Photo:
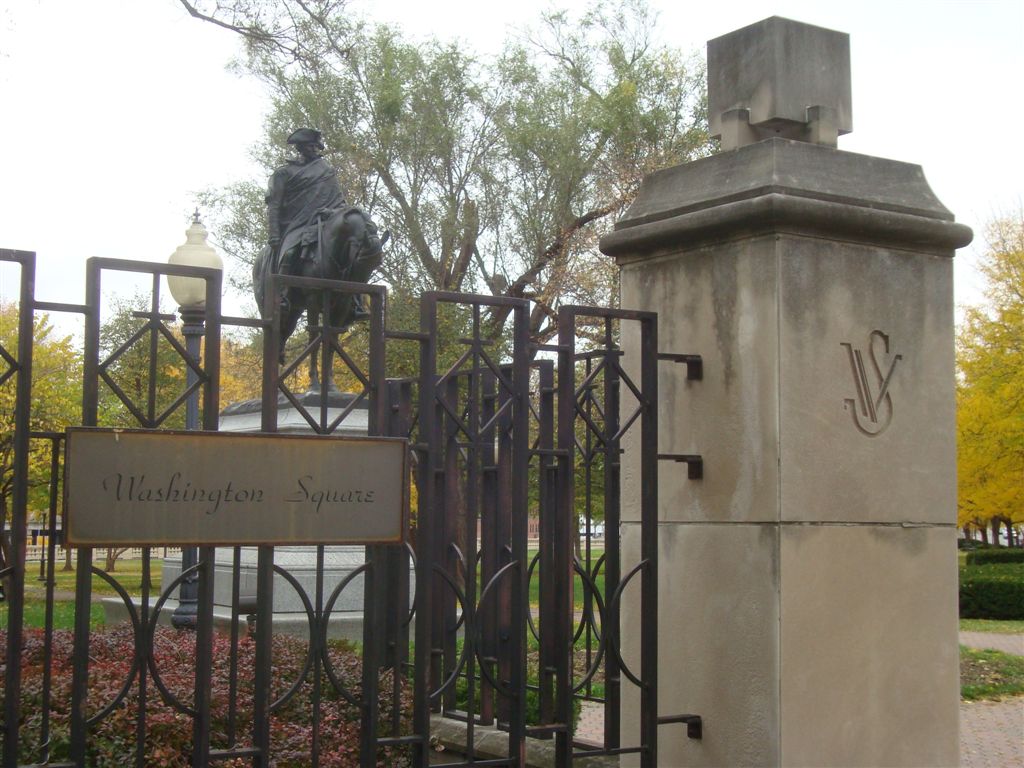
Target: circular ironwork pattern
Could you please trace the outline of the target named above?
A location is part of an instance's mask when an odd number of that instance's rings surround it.
[[[480,670],[497,692],[507,698],[514,698],[515,692],[509,687],[504,685],[493,676],[489,670],[485,659],[480,656],[481,640],[479,636],[483,629],[482,624],[477,624],[474,634],[475,643],[474,654],[480,666]],[[512,561],[504,566],[495,573],[484,587],[481,594],[477,609],[478,613],[482,608],[490,590],[508,573],[519,568],[519,561]]]
[[[355,706],[362,706],[361,699],[350,692],[339,678],[327,650],[327,632],[330,615],[333,611],[334,605],[343,590],[358,576],[369,570],[370,564],[365,563],[347,575],[332,591],[324,606],[319,633],[321,658],[324,669],[334,689],[348,701]]]
[[[301,600],[306,613],[309,627],[309,644],[302,672],[288,690],[270,704],[269,712],[274,713],[292,698],[299,689],[309,673],[312,666],[315,653],[316,621],[314,610],[306,592],[292,574],[279,565],[274,565],[273,569],[292,586]]]
[[[134,642],[133,656],[128,674],[121,688],[112,701],[92,716],[86,719],[86,725],[90,726],[99,722],[109,715],[126,697],[140,669],[140,650],[139,646],[140,632],[140,622],[138,614],[132,601],[126,590],[110,575],[96,567],[91,566],[92,573],[101,577],[112,587],[124,603],[128,611],[132,626],[132,631]],[[146,654],[145,647],[141,653]]]
[[[608,644],[608,652],[615,658],[618,668],[625,674],[628,679],[640,688],[644,687],[643,683],[629,668],[622,657],[617,640],[612,633],[606,633]],[[608,602],[609,611],[613,611],[617,608],[624,590],[631,579],[639,572],[648,568],[650,562],[645,559],[640,562],[620,581]]]
[[[465,644],[463,644],[458,660],[448,678],[443,681],[437,689],[429,693],[429,699],[436,700],[449,687],[454,684],[466,663],[467,656]],[[442,577],[450,586],[462,610],[460,619],[456,626],[456,630],[461,624],[465,614],[466,598],[464,593],[458,586],[452,576],[439,565],[435,565],[434,571]]]
[[[189,568],[184,570],[167,586],[162,589],[160,596],[154,605],[146,627],[147,665],[154,683],[159,691],[164,702],[181,713],[194,718],[197,714],[195,707],[186,704],[167,688],[159,672],[153,651],[155,635],[159,614],[167,600],[174,593],[176,589],[186,578],[194,573],[198,574],[201,564],[197,563]]]

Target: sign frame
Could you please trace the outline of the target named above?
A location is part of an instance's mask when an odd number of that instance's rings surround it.
[[[404,544],[407,540],[410,515],[410,450],[407,438],[268,433],[247,433],[189,430],[149,430],[75,426],[65,429],[63,506],[65,541],[68,546],[93,548],[127,546],[284,546]],[[363,448],[386,460],[381,474],[398,473],[398,491],[387,491],[389,509],[397,499],[399,508],[396,519],[389,516],[387,530],[399,529],[388,535],[339,535],[336,531],[326,536],[303,535],[231,536],[214,531],[210,536],[178,536],[173,528],[151,526],[149,534],[136,530],[109,536],[77,531],[76,521],[87,520],[77,528],[101,528],[103,511],[87,505],[97,505],[95,485],[104,483],[83,469],[108,460],[81,454],[87,446],[112,441],[118,446],[123,439],[151,451],[135,461],[144,467],[162,458],[153,447],[186,456],[190,447],[196,456],[184,461],[204,458],[204,453],[234,446],[244,451],[268,452],[276,442],[283,447],[282,454],[319,456],[335,447],[341,454]],[[299,477],[297,493],[304,493],[305,499],[266,499],[280,507],[273,509],[283,531],[297,515],[282,508],[302,503],[315,506],[315,517],[307,508],[305,532],[322,513],[326,502],[328,516],[337,502],[364,503],[373,503],[373,492],[350,491],[345,499],[342,492],[325,493],[301,483],[310,475],[294,475],[303,468],[289,465],[292,478]],[[128,505],[153,501],[153,485],[170,497],[172,488],[150,483],[149,499],[132,499],[133,495],[142,496],[143,475],[138,488],[118,471],[111,487],[104,487],[104,493],[117,495],[121,524],[126,520]],[[182,519],[193,521],[185,527],[198,528],[196,507],[213,504],[213,497],[208,498],[204,497],[179,501],[176,496],[172,502],[188,512]],[[269,478],[272,490],[280,490],[280,476],[286,474],[282,466],[264,467],[258,465],[243,471]],[[139,517],[167,522],[172,519],[168,511],[151,511]],[[177,471],[178,493],[191,486],[181,471]],[[161,509],[173,503],[160,497],[155,505]],[[223,498],[218,490],[216,511]],[[121,504],[121,496],[128,496],[129,502]],[[328,521],[337,529],[337,518]],[[362,517],[374,517],[367,511]]]

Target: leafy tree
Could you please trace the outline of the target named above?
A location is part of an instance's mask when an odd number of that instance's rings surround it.
[[[222,337],[220,353],[220,386],[219,395],[221,408],[241,401],[259,398],[262,388],[262,373],[263,353],[262,344],[257,336],[240,334]]]
[[[63,431],[66,426],[81,423],[81,357],[71,336],[58,337],[46,313],[35,317],[32,331],[34,342],[30,431]],[[0,531],[7,525],[14,480],[14,437],[16,394],[15,377],[10,377],[0,388]],[[49,489],[51,462],[49,441],[32,440],[30,444],[28,509],[30,516],[44,516],[49,506]],[[18,306],[10,303],[0,303],[0,346],[16,359],[18,346]],[[4,562],[11,562],[9,543],[3,536]],[[3,369],[8,369],[4,360]]]
[[[1014,541],[1014,527],[1024,523],[1024,210],[1014,216],[996,220],[988,228],[988,249],[979,267],[987,282],[985,306],[968,308],[957,341],[958,384],[958,429],[959,525],[984,529],[989,523],[996,541],[1000,525],[1005,525],[1010,542]]]
[[[399,295],[416,297],[425,289],[481,292],[532,299],[531,332],[536,340],[549,340],[557,332],[556,309],[560,302],[606,304],[615,302],[617,274],[612,263],[596,252],[596,240],[632,200],[643,174],[708,152],[702,70],[675,50],[654,41],[655,18],[641,0],[625,0],[617,6],[596,5],[576,20],[565,13],[547,14],[524,41],[510,40],[498,58],[484,61],[458,44],[432,39],[414,43],[391,27],[361,21],[344,0],[179,0],[191,14],[239,34],[246,44],[242,68],[265,83],[273,98],[265,141],[256,153],[268,172],[281,162],[285,138],[298,125],[313,125],[323,130],[329,161],[338,169],[351,199],[367,206],[395,237],[379,273]],[[218,232],[223,248],[247,264],[265,241],[261,180],[209,193],[206,202],[221,211]],[[508,310],[498,310],[489,317],[491,336],[499,336]]]
[[[132,297],[114,299],[108,316],[103,320],[100,330],[100,348],[101,382],[99,390],[99,425],[130,428],[184,428],[184,405],[180,404],[168,416],[164,416],[185,390],[186,364],[179,351],[166,335],[159,331],[154,332],[155,325],[145,316],[151,314],[148,297],[137,295]],[[180,334],[173,331],[169,333],[182,348],[184,343]],[[166,328],[173,328],[172,322],[158,323]],[[155,340],[155,354],[150,347]]]

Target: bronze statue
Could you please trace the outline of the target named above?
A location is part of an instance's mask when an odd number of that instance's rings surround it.
[[[295,147],[298,156],[275,170],[270,179],[266,196],[269,244],[274,251],[274,271],[294,274],[294,264],[301,256],[300,251],[307,250],[314,245],[312,227],[319,212],[339,209],[347,205],[335,171],[319,153],[324,147],[320,132],[303,127],[288,136],[287,143]]]
[[[257,257],[253,273],[253,289],[261,314],[268,317],[265,287],[270,273],[365,283],[380,263],[388,233],[379,238],[376,226],[362,209],[346,204],[335,170],[320,154],[324,147],[320,132],[307,128],[299,128],[286,141],[297,150],[297,157],[275,170],[270,179],[266,196],[269,243]],[[307,311],[307,324],[312,341],[316,335],[321,307],[321,292],[287,287],[281,289],[277,298],[282,316],[281,333],[282,346],[294,330],[303,311]],[[336,329],[343,329],[367,314],[357,293],[349,299],[335,298],[329,324]],[[320,391],[316,354],[312,354],[310,362],[311,391]],[[326,389],[336,391],[329,368],[323,372]]]

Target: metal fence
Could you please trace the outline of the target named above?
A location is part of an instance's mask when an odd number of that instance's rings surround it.
[[[658,354],[656,317],[650,313],[588,307],[562,307],[557,344],[531,344],[527,300],[438,292],[423,294],[419,329],[394,332],[385,324],[386,291],[383,287],[274,275],[267,295],[277,296],[282,286],[320,290],[326,319],[333,303],[369,294],[368,330],[357,343],[340,337],[325,318],[282,367],[277,364],[283,344],[279,306],[267,321],[221,316],[219,271],[104,259],[89,259],[84,305],[36,301],[33,253],[0,250],[0,259],[21,269],[17,349],[1,349],[0,385],[15,388],[10,501],[11,561],[0,570],[7,599],[2,765],[187,765],[525,765],[528,739],[551,741],[559,767],[592,757],[638,753],[641,766],[656,766],[658,724],[687,722],[691,736],[699,736],[699,717],[657,715],[657,479],[659,458],[688,462],[691,477],[700,477],[700,457],[657,454],[657,362],[668,359],[698,369],[698,357]],[[256,615],[250,634],[234,620],[221,632],[214,625],[214,548],[202,546],[178,578],[152,592],[152,560],[163,552],[142,548],[140,585],[133,590],[93,564],[100,551],[76,549],[72,630],[55,629],[62,599],[56,584],[62,433],[32,433],[32,326],[36,312],[74,313],[85,320],[81,425],[101,424],[111,401],[137,427],[162,428],[198,399],[202,430],[219,428],[222,332],[228,327],[248,327],[263,335],[262,431],[277,432],[281,411],[299,413],[310,431],[331,436],[355,407],[367,407],[369,434],[409,438],[417,503],[406,546],[367,546],[365,562],[329,591],[324,582],[325,548],[314,548],[315,584],[307,590],[267,545],[257,548],[255,596],[241,593],[241,548],[233,548],[231,615]],[[139,272],[151,280],[150,302],[131,337],[113,351],[100,344],[103,275],[113,271]],[[174,333],[174,317],[160,312],[162,275],[201,277],[208,287],[201,360],[193,358]],[[48,536],[45,556],[28,558],[26,506],[32,439],[50,445]],[[325,371],[332,357],[357,386],[342,408],[294,390],[292,372],[316,359]],[[124,644],[116,674],[104,667],[115,631],[95,625],[91,612],[96,578],[120,598],[130,622],[116,631]],[[363,642],[346,645],[329,639],[330,620],[344,591],[363,589]],[[275,577],[298,593],[307,619],[304,637],[289,641],[273,625]],[[159,628],[167,605],[190,580],[199,584],[195,632]],[[113,373],[118,359],[141,344],[148,360],[149,386],[132,396]],[[631,431],[637,434],[640,498],[620,499],[621,441]],[[187,382],[170,398],[157,392],[158,348],[176,352]],[[639,556],[625,562],[618,533],[623,503],[636,511],[642,528]],[[604,734],[588,741],[573,732],[580,701],[604,708]],[[464,747],[433,754],[438,717],[463,724]],[[395,345],[418,347],[418,372],[389,377],[389,350]],[[480,728],[505,734],[506,756],[479,758],[471,747]],[[639,689],[638,740],[623,737],[623,687]],[[26,581],[37,559],[42,566],[41,620],[26,615]],[[621,627],[622,594],[633,583],[640,602],[640,626]],[[634,324],[639,344],[626,365],[618,338],[624,325]],[[626,660],[621,651],[624,631],[637,633],[639,655]],[[178,753],[158,753],[170,730],[177,734]],[[459,334],[445,333],[445,317],[458,318]],[[540,518],[531,545],[529,517]],[[578,327],[592,331],[582,344]],[[114,674],[112,690],[100,684]]]

